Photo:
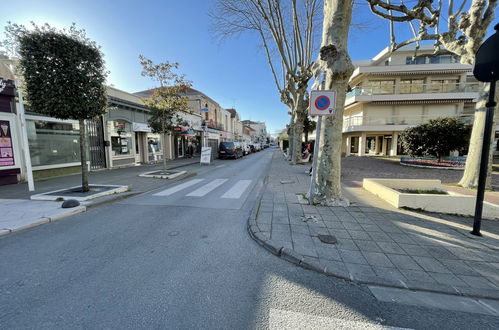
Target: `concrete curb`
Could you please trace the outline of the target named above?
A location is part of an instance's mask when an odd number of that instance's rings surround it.
[[[80,206],[79,208],[73,209],[68,212],[61,214],[56,215],[49,217],[45,217],[38,221],[28,224],[24,226],[13,229],[5,229],[1,231],[0,232],[0,236],[4,236],[13,233],[38,226],[44,224],[60,220],[86,211],[88,207],[84,206]]]
[[[279,257],[303,268],[311,270],[330,276],[345,280],[355,284],[374,285],[378,286],[412,290],[413,291],[422,291],[468,297],[472,298],[493,299],[499,300],[499,290],[491,289],[482,289],[467,287],[456,287],[448,285],[424,282],[416,281],[409,281],[405,282],[401,280],[385,279],[380,280],[379,277],[368,275],[351,273],[338,269],[325,267],[316,261],[312,260],[288,247],[284,247],[266,236],[263,232],[259,231],[258,226],[252,225],[251,226],[249,220],[247,228],[251,237],[260,245],[273,254]],[[260,200],[255,208],[259,208]]]
[[[273,254],[287,261],[306,269],[312,270],[325,275],[345,280],[353,284],[372,285],[418,291],[448,294],[473,298],[492,299],[499,300],[499,290],[493,289],[481,289],[469,287],[463,287],[417,281],[405,281],[392,279],[388,279],[370,275],[358,273],[352,273],[347,270],[323,265],[315,260],[301,254],[288,247],[283,246],[282,243],[271,239],[270,233],[265,231],[261,231],[258,225],[258,214],[264,193],[263,188],[256,201],[247,223],[247,230],[252,239],[261,246]],[[264,184],[268,182],[268,175],[264,180]]]

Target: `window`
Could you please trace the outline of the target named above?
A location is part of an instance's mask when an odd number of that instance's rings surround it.
[[[459,63],[460,61],[460,56],[454,55],[443,55],[439,56],[435,56],[429,57],[430,63],[431,64],[442,64]]]
[[[111,129],[111,138],[112,156],[125,156],[131,154],[132,142],[131,124],[127,122],[122,120],[117,120],[115,121],[110,121]]]
[[[376,137],[374,136],[369,136],[367,137],[366,138],[365,153],[375,153],[376,143]]]
[[[79,124],[36,120],[38,121],[27,120],[27,132],[32,164],[34,166],[40,166],[80,162],[79,128]]]
[[[403,94],[422,93],[424,90],[424,80],[422,79],[402,79],[400,83],[400,93]]]
[[[412,56],[408,56],[407,58],[406,56],[406,63],[407,65],[418,64],[425,64],[426,62],[426,56],[420,56],[413,58]]]
[[[395,80],[376,80],[374,81],[368,81],[366,85],[366,88],[370,90],[372,94],[393,94],[394,92]]]
[[[359,138],[357,137],[351,137],[350,148],[350,153],[358,153],[358,146]]]
[[[434,93],[459,92],[458,91],[459,87],[459,79],[442,79],[438,80],[432,80],[430,86],[430,91]]]

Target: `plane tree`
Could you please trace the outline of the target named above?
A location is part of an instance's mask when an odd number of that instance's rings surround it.
[[[243,32],[253,32],[259,37],[271,72],[281,100],[289,109],[290,119],[289,150],[290,160],[294,164],[300,160],[301,154],[301,146],[309,100],[308,89],[312,75],[313,55],[316,46],[314,37],[320,22],[320,10],[321,0],[292,0],[288,1],[274,0],[217,0],[211,15],[216,33],[222,38],[236,35]]]

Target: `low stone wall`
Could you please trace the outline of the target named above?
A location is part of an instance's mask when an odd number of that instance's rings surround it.
[[[476,198],[472,196],[463,195],[447,191],[449,195],[429,194],[412,194],[399,192],[395,189],[432,190],[443,190],[440,180],[380,179],[367,178],[363,180],[363,188],[398,208],[404,207],[414,209],[419,209],[432,212],[473,216],[475,208]],[[483,218],[499,220],[499,206],[484,201],[483,208]]]

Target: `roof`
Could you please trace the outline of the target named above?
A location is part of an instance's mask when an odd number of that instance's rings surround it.
[[[130,102],[144,107],[144,103],[140,97],[136,95],[126,92],[110,86],[106,86],[108,98],[109,97]]]
[[[188,87],[186,92],[182,94],[187,96],[192,95],[199,95],[205,98],[206,98],[217,105],[220,106],[217,102],[202,92],[193,88],[189,87]],[[152,95],[154,90],[159,89],[157,88],[152,88],[154,89],[150,89],[137,92],[133,93],[135,95],[141,97],[148,97]]]
[[[227,111],[231,113],[231,118],[235,118],[237,114],[237,111],[234,109],[224,109]]]

